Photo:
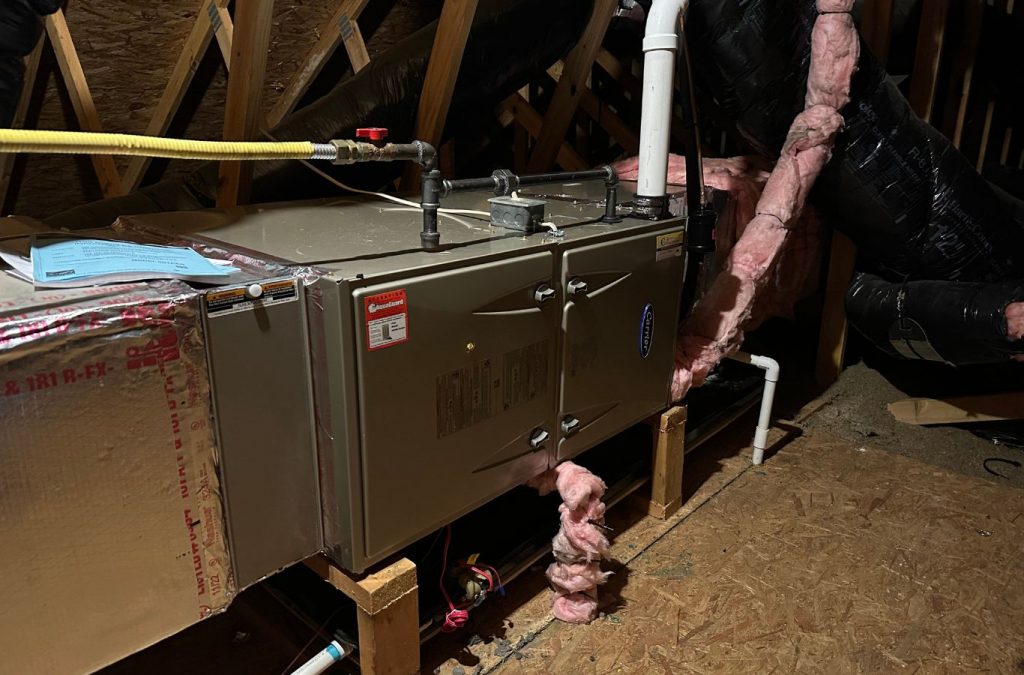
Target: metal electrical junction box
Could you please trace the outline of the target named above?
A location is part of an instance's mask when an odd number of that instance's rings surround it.
[[[547,216],[561,232],[528,234],[491,227],[487,219],[441,216],[442,251],[424,252],[419,245],[420,214],[380,203],[351,199],[240,212],[146,216],[150,225],[196,233],[235,248],[313,268],[317,279],[306,288],[325,542],[329,555],[340,565],[357,572],[548,468],[583,451],[667,406],[684,264],[683,218],[655,222],[629,218],[614,224],[603,223],[603,183],[541,186],[522,196],[546,202]],[[214,352],[214,372],[247,378],[250,365]],[[444,206],[487,211],[488,194],[460,194],[445,200]],[[274,377],[288,379],[282,369]]]

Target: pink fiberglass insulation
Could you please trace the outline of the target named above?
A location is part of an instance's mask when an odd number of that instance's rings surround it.
[[[543,495],[557,489],[564,502],[559,507],[561,526],[552,543],[555,560],[548,568],[546,573],[554,594],[552,606],[554,617],[570,623],[587,623],[597,616],[597,586],[604,583],[611,573],[600,571],[600,561],[608,551],[609,541],[598,526],[603,524],[605,505],[601,500],[607,488],[604,482],[588,470],[571,462],[566,462],[528,482]]]
[[[708,373],[728,354],[736,350],[742,341],[744,325],[753,315],[757,298],[770,281],[793,229],[799,227],[806,198],[818,175],[830,158],[835,136],[844,125],[839,111],[849,100],[850,82],[859,58],[859,43],[855,27],[848,13],[852,4],[851,0],[818,0],[818,15],[812,34],[811,57],[805,108],[793,121],[777,162],[766,182],[749,223],[740,235],[707,293],[698,302],[684,326],[676,353],[676,367],[672,384],[672,400],[681,400],[690,387],[702,384]]]
[[[1011,303],[1006,309],[1005,312],[1007,320],[1008,336],[1011,340],[1019,340],[1024,339],[1024,302]]]
[[[742,326],[743,331],[755,328],[766,318],[779,316],[792,316],[794,304],[816,289],[820,255],[820,221],[814,209],[806,208],[788,237],[775,265]],[[707,187],[728,193],[729,197],[717,220],[715,237],[716,245],[715,270],[727,266],[729,253],[756,215],[757,206],[772,166],[769,160],[758,156],[728,158],[708,158],[703,161],[704,182]],[[669,184],[683,186],[687,180],[684,157],[670,154],[668,176]],[[613,165],[622,180],[635,180],[638,173],[638,158],[634,157]]]

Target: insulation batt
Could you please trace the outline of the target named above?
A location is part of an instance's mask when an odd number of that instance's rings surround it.
[[[768,317],[792,316],[795,302],[815,291],[820,260],[820,243],[821,221],[816,211],[809,207],[799,217],[797,226],[789,234],[770,277],[756,298],[750,315],[742,326],[743,330],[754,329]],[[755,217],[759,199],[772,168],[771,162],[762,156],[727,158],[708,158],[703,161],[704,185],[728,193],[729,197],[716,222],[716,270],[727,266],[729,252]],[[667,180],[674,185],[686,185],[685,157],[670,154]],[[638,158],[634,157],[613,165],[622,180],[635,180],[638,174]]]
[[[566,462],[528,482],[543,495],[557,490],[563,501],[559,508],[561,527],[552,544],[555,561],[548,568],[546,574],[554,593],[552,608],[555,618],[571,623],[588,623],[597,616],[597,586],[604,583],[611,574],[600,570],[600,561],[608,551],[609,543],[602,531],[594,523],[603,524],[605,505],[601,500],[607,488],[604,482],[588,470],[571,462]]]
[[[672,400],[681,401],[691,386],[699,386],[722,358],[738,349],[743,337],[742,327],[754,316],[755,301],[770,281],[772,272],[777,268],[792,230],[800,226],[800,218],[810,189],[831,156],[834,139],[845,123],[839,111],[849,102],[850,83],[859,58],[859,39],[849,13],[853,0],[817,0],[818,15],[812,34],[811,56],[804,109],[793,121],[775,166],[765,184],[752,218],[730,251],[720,274],[716,277],[707,293],[699,300],[685,324],[677,347],[672,389]]]

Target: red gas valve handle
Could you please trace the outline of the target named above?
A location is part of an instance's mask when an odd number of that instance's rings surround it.
[[[356,131],[356,139],[364,139],[375,145],[383,145],[388,135],[388,130],[385,128],[372,127],[374,128],[358,128]]]

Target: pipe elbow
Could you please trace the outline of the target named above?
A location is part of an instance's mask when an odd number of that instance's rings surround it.
[[[780,373],[780,365],[776,360],[770,357],[758,355],[750,355],[750,363],[760,368],[765,371],[765,380],[771,382],[778,382]]]
[[[676,50],[678,46],[677,30],[680,17],[685,14],[689,4],[689,0],[654,0],[646,22],[643,46],[643,51],[662,50]]]
[[[431,171],[436,168],[437,160],[437,152],[433,145],[424,141],[414,141],[419,149],[419,156],[416,162],[426,171]]]

